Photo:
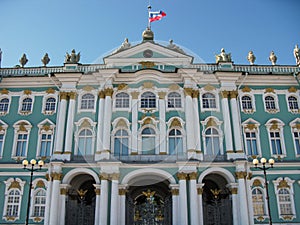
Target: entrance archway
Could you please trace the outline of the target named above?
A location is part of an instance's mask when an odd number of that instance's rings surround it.
[[[230,192],[227,186],[227,181],[222,175],[212,173],[204,177],[203,181],[204,185],[203,190],[203,211],[204,225],[216,225],[214,224],[223,225],[233,225],[232,214],[232,202]]]
[[[135,183],[130,186],[126,195],[126,225],[172,225],[172,198],[170,190],[168,181],[154,182],[144,182],[141,180]]]
[[[95,201],[96,197],[94,185],[95,181],[91,175],[84,174],[80,174],[73,178],[70,183],[70,186],[66,200],[66,212],[65,225],[94,225],[95,211]]]

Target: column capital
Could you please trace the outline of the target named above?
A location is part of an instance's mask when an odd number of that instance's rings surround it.
[[[69,190],[65,187],[66,188],[60,188],[60,195],[67,195],[68,191]]]
[[[109,174],[105,173],[101,173],[99,176],[101,180],[109,180],[110,177]]]
[[[185,95],[188,96],[192,96],[193,90],[192,88],[184,88]]]
[[[221,91],[220,93],[223,99],[224,98],[228,98],[229,95],[229,91],[223,90],[225,91]]]
[[[232,99],[236,99],[238,95],[238,91],[230,91],[230,98]]]
[[[120,177],[119,173],[113,173],[109,175],[109,178],[112,180],[119,180],[119,175]]]
[[[51,176],[53,180],[57,180],[61,181],[63,176],[62,173],[53,172],[52,174],[51,172]]]
[[[47,181],[51,181],[52,179],[50,178],[52,178],[50,174],[46,173],[45,177]]]
[[[164,99],[166,95],[166,92],[158,92],[159,99]]]
[[[68,95],[70,99],[75,100],[77,93],[75,92],[69,92]]]
[[[101,90],[101,92],[100,90],[98,94],[99,98],[105,99],[103,98],[105,98],[105,94],[103,90]]]
[[[61,92],[59,93],[60,97],[60,100],[67,100],[68,94],[67,92]]]
[[[105,96],[112,97],[113,93],[113,89],[111,88],[107,88],[105,89],[104,90]]]
[[[119,195],[126,195],[127,191],[127,189],[125,188],[119,188]]]
[[[177,178],[180,180],[186,180],[187,176],[187,174],[182,172],[178,172],[177,174]]]
[[[190,180],[196,180],[197,179],[198,173],[196,172],[191,172],[193,173],[189,173],[188,176]]]
[[[140,92],[135,91],[133,92],[131,92],[132,99],[138,99],[139,93]]]
[[[98,188],[94,190],[96,195],[100,195],[101,193],[101,189]]]
[[[179,194],[179,189],[171,189],[171,192],[172,196],[178,196]]]
[[[191,94],[192,98],[198,98],[199,94],[199,90],[192,90],[192,96]]]
[[[243,171],[237,171],[239,172],[235,172],[236,178],[239,179],[245,179],[247,176],[247,172]]]
[[[237,187],[234,187],[230,188],[231,195],[232,194],[238,194],[238,188]]]

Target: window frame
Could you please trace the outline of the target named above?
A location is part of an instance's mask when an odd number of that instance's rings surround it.
[[[278,157],[282,158],[286,157],[286,150],[284,138],[284,130],[283,132],[284,123],[278,119],[270,119],[265,125],[267,129],[268,133],[269,148],[270,150],[271,157],[278,158]],[[273,151],[273,144],[275,140],[275,146],[278,142],[276,141],[278,140],[280,141],[280,145],[282,152],[283,153],[279,154],[276,152],[277,154],[274,154]],[[279,137],[272,137],[272,133],[276,133],[275,132],[279,134]],[[277,146],[276,149],[277,150]]]
[[[98,100],[97,98],[98,94],[97,96],[97,92],[94,88],[94,90],[88,91],[83,91],[79,92],[78,99],[78,112],[90,112],[95,113],[96,111],[96,105]],[[82,103],[83,99],[82,99],[85,95],[89,95],[93,96],[93,108],[82,108]],[[90,101],[89,99],[88,101]]]
[[[166,107],[167,111],[176,110],[182,110],[183,106],[183,99],[182,94],[176,91],[171,91],[173,92],[169,92],[166,97]],[[174,107],[169,107],[170,99],[170,98],[174,98],[170,100],[174,101],[172,102],[174,103],[175,101]],[[177,104],[179,99],[180,101],[180,105],[179,107],[176,103],[177,100]],[[169,96],[172,94],[177,94],[177,96]]]
[[[171,127],[167,132],[168,137],[167,142],[167,150],[169,155],[183,156],[185,154],[184,149],[185,149],[184,140],[184,133],[182,128],[180,127]],[[173,154],[171,154],[170,149],[171,146],[170,145],[171,141],[169,140],[172,138],[174,138],[176,143],[176,149],[175,149]],[[178,151],[177,145],[178,143],[177,139],[181,139],[181,152]],[[179,133],[181,134],[174,133],[176,134],[171,136],[170,133],[173,130],[181,132]]]
[[[5,144],[6,136],[8,125],[1,120],[0,121],[0,135],[3,135],[3,139],[1,140],[0,141],[2,144],[0,146],[0,158],[4,157],[3,156],[4,148]]]
[[[280,111],[279,107],[278,96],[275,94],[271,93],[267,93],[263,95],[263,99],[264,107],[265,112],[272,114],[278,113]],[[270,103],[269,100],[267,102],[266,98],[267,98],[269,97],[273,98],[272,104],[274,104],[274,108],[268,108]]]
[[[293,143],[295,151],[295,153],[296,157],[300,157],[300,128],[298,124],[300,124],[300,119],[298,118],[289,123],[291,130],[291,134],[293,139]],[[295,137],[294,133],[297,133],[298,135],[298,137]]]
[[[266,190],[264,187],[265,183],[264,179],[261,177],[253,177],[250,181],[250,185],[251,195],[250,200],[251,198],[251,208],[253,216],[257,221],[261,222],[268,218],[269,217],[267,207]],[[264,215],[254,215],[254,208],[252,191],[256,188],[258,189],[262,192],[263,196],[263,203]]]
[[[32,126],[29,122],[25,120],[20,120],[22,121],[18,121],[13,125],[14,129],[14,138],[12,154],[12,159],[22,159],[26,158],[28,151],[28,146],[30,138],[30,133]],[[27,136],[26,140],[25,155],[23,156],[17,156],[18,138],[19,135],[24,135],[26,134]]]
[[[248,138],[247,137],[247,133],[250,132],[255,132],[256,137],[256,141],[257,155],[255,156],[260,156],[262,155],[261,150],[260,133],[260,128],[259,130],[260,125],[258,122],[252,119],[248,119],[242,123],[243,130],[244,144],[247,156],[254,156],[252,155],[254,154],[250,155],[247,142]]]
[[[248,93],[246,94],[242,94],[239,99],[240,101],[240,107],[242,112],[246,114],[254,114],[252,113],[256,112],[255,100],[255,96],[252,94]],[[243,107],[244,105],[243,101],[243,97],[249,97],[251,102],[252,108],[250,109],[247,108],[247,109]]]
[[[37,150],[36,157],[39,158],[47,158],[51,157],[53,149],[54,139],[55,126],[53,122],[48,119],[45,119],[45,120],[38,124],[39,132],[39,134],[37,146]],[[49,154],[50,155],[44,155],[46,156],[41,155],[42,141],[43,141],[42,136],[45,135],[51,135],[50,145]]]
[[[5,99],[8,99],[7,108],[6,112],[5,110],[0,111],[0,116],[3,116],[9,114],[10,107],[11,103],[11,99],[10,96],[6,95],[1,95],[0,102],[0,106],[2,103],[1,101]],[[3,104],[5,104],[4,102]]]
[[[139,109],[142,111],[148,111],[157,110],[158,106],[158,99],[157,95],[152,91],[148,90],[140,94],[139,101]],[[146,97],[148,96],[144,97],[142,96],[148,93],[151,93],[153,95],[152,98]],[[144,107],[143,104],[146,104],[142,102],[146,101],[147,103],[147,105],[146,106],[148,107]],[[155,104],[154,107],[149,107],[154,105],[149,105],[153,103]]]
[[[43,100],[42,113],[46,115],[54,115],[52,114],[56,113],[57,110],[58,98],[57,94],[46,94],[48,95],[44,95]],[[51,110],[47,110],[47,101],[52,98],[55,99],[54,108],[53,110],[49,109]]]
[[[131,108],[131,95],[129,93],[122,91],[120,92],[115,93],[113,103],[113,107],[115,111],[120,111],[124,110],[127,111]],[[124,100],[126,100],[127,102],[127,98],[123,98],[126,96],[121,96],[120,100],[118,97],[120,96],[117,96],[122,94],[127,95],[128,98],[128,106],[124,107],[123,104],[124,104]],[[118,101],[121,101],[121,106],[123,107],[118,107]]]
[[[20,115],[29,115],[33,112],[34,104],[34,98],[35,100],[34,96],[30,95],[25,95],[21,97],[19,103],[19,110],[18,110]],[[30,110],[23,110],[24,103],[24,99],[25,100],[27,99],[31,99],[31,103]],[[28,103],[25,104],[28,105],[30,104]],[[27,107],[29,106],[25,106]]]
[[[220,110],[220,102],[219,95],[218,91],[214,88],[211,90],[208,89],[204,87],[204,89],[203,87],[200,91],[199,97],[200,95],[200,107],[201,111],[205,112],[208,111],[215,111],[219,112]],[[206,94],[210,94],[214,95],[215,99],[215,103],[216,107],[214,108],[204,108],[203,105],[204,104],[203,99],[203,95],[205,95]]]
[[[288,111],[293,114],[299,114],[300,112],[300,100],[299,96],[298,96],[294,93],[290,93],[292,94],[287,94],[286,96],[286,100]],[[289,99],[291,97],[295,98],[295,102],[293,102],[297,104],[297,109],[292,108],[290,107],[291,105]]]

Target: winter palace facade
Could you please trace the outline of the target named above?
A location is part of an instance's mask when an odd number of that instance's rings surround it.
[[[271,65],[256,65],[253,51],[248,54],[249,65],[238,65],[233,63],[231,56],[223,48],[214,63],[194,63],[194,58],[171,41],[167,46],[154,42],[154,34],[150,29],[146,29],[139,44],[131,45],[127,39],[119,48],[104,58],[102,64],[80,64],[80,54],[74,50],[66,56],[63,66],[47,66],[50,60],[47,54],[42,59],[44,66],[26,67],[27,58],[24,53],[17,68],[0,68],[0,224],[24,224],[27,218],[29,224],[62,225],[241,225],[269,224],[270,214],[273,224],[300,224],[300,68],[296,65],[276,65],[276,56],[273,51],[270,56]],[[263,171],[253,166],[252,159],[275,159],[274,167],[267,170],[268,189],[266,189]],[[45,164],[31,175],[30,171],[23,169],[23,159],[43,160]],[[298,60],[299,52],[295,47],[295,56]]]

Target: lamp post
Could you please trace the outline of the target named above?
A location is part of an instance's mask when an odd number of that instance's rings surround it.
[[[261,158],[260,162],[262,166],[258,167],[259,161],[258,159],[253,159],[253,163],[255,167],[261,170],[263,170],[265,183],[266,193],[267,206],[269,217],[269,225],[272,225],[272,220],[270,206],[269,197],[268,184],[266,171],[271,168],[273,168],[273,166],[275,162],[272,158],[268,160],[269,166],[266,166],[267,160],[266,158]]]
[[[24,171],[25,170],[27,170],[31,172],[30,177],[29,190],[28,194],[27,205],[26,220],[25,225],[28,225],[29,217],[30,206],[31,196],[32,182],[33,176],[33,172],[38,171],[36,170],[41,170],[42,166],[44,165],[44,161],[43,160],[39,160],[37,164],[37,161],[35,159],[31,159],[30,162],[31,167],[27,168],[27,167],[29,164],[28,160],[24,159],[22,162]],[[40,168],[35,168],[36,165],[40,166],[38,167]]]

